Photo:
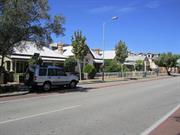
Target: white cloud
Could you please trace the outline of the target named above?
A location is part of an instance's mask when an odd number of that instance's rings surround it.
[[[106,5],[98,7],[93,8],[88,11],[91,13],[100,13],[98,14],[111,12],[118,13],[128,13],[133,11],[137,9],[138,9],[138,8],[142,2],[144,0],[134,0],[130,2],[123,6],[117,5]],[[158,3],[154,0],[152,3],[148,3],[149,5],[147,6],[156,6],[157,4]]]
[[[114,6],[102,6],[100,7],[94,8],[89,10],[90,13],[104,13],[112,11],[116,9],[116,7]]]
[[[151,8],[158,8],[160,6],[160,2],[156,0],[155,1],[151,1],[145,5],[146,7]]]
[[[130,12],[136,9],[134,8],[136,7],[123,7],[125,8],[121,8],[116,11],[124,13]]]
[[[89,10],[90,13],[100,13],[98,14],[110,12],[123,13],[127,13],[132,11],[136,9],[135,7],[131,6],[127,7],[129,6],[120,8],[116,6],[101,6],[103,7],[94,8]]]

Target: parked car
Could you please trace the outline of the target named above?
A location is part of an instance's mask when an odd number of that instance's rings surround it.
[[[65,73],[63,70],[63,68],[54,66],[41,66],[38,65],[34,66],[29,66],[25,74],[25,85],[26,85],[30,86],[34,88],[35,87],[40,86],[42,87],[44,91],[46,91],[50,90],[52,86],[57,86],[62,85],[60,86],[65,86],[65,85],[70,87],[71,88],[75,88],[79,80],[78,76],[71,74]]]

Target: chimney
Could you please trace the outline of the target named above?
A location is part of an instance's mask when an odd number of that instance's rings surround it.
[[[58,43],[57,46],[58,52],[61,54],[63,54],[63,43]]]
[[[97,55],[101,55],[101,49],[93,49],[93,50]]]

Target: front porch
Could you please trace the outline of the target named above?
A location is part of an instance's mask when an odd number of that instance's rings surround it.
[[[21,82],[23,74],[25,73],[27,68],[29,64],[29,62],[28,62],[31,57],[27,58],[15,58],[9,59],[11,58],[6,58],[4,64],[5,70],[9,72],[8,80],[11,82],[14,81],[12,82],[17,82],[17,83]],[[45,61],[43,57],[43,65],[61,66],[61,68],[64,64],[64,60],[55,60],[54,58],[54,61],[51,57],[50,61],[48,58],[44,58],[46,59]],[[5,77],[3,76],[2,76],[3,78]]]

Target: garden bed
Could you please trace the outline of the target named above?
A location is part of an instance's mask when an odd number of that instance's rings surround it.
[[[5,93],[17,92],[27,90],[27,88],[25,88],[23,84],[15,83],[12,83],[8,84],[0,84],[0,94]]]

